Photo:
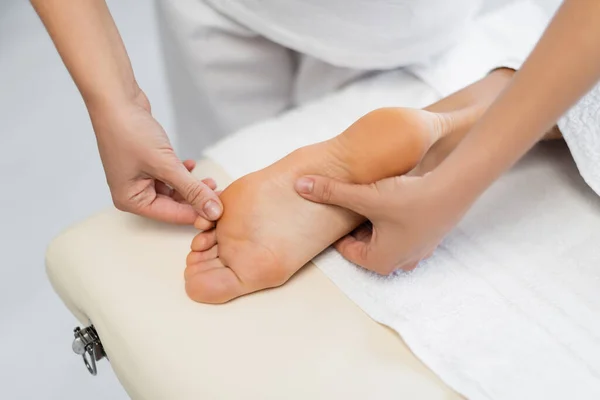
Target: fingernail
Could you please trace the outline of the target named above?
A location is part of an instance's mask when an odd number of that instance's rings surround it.
[[[218,204],[218,203],[213,200],[209,200],[204,206],[204,211],[209,219],[213,220],[218,219],[221,213],[221,208]]]
[[[314,185],[314,181],[312,179],[306,178],[300,178],[296,183],[295,188],[298,193],[307,194],[308,194],[312,193]]]

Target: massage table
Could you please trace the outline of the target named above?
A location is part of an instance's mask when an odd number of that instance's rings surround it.
[[[185,295],[183,272],[191,241],[196,232],[193,228],[166,225],[110,209],[98,214],[64,232],[52,242],[47,251],[47,272],[55,290],[84,328],[92,326],[98,335],[97,350],[103,350],[123,387],[132,399],[348,399],[453,399],[461,397],[449,388],[414,356],[395,332],[373,321],[337,289],[320,270],[310,262],[284,286],[243,297],[223,305],[207,305],[193,302]],[[230,179],[216,162],[206,159],[200,161],[194,172],[198,176],[213,176],[222,188]],[[110,363],[100,359],[97,365],[100,374]],[[73,362],[80,362],[74,354]],[[387,385],[392,380],[398,384]]]

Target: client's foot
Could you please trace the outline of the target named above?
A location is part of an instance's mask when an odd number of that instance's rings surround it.
[[[186,291],[193,300],[209,303],[222,303],[248,293],[283,284],[306,263],[336,240],[356,227],[364,218],[343,209],[309,202],[296,195],[293,184],[299,176],[310,174],[319,174],[356,183],[370,183],[385,177],[400,175],[412,170],[436,140],[450,132],[449,116],[419,110],[390,108],[377,110],[366,115],[334,139],[299,149],[269,167],[241,178],[229,186],[221,195],[225,212],[215,228],[198,234],[193,240],[185,271]]]

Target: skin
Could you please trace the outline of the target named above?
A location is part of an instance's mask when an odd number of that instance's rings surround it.
[[[296,183],[297,191],[306,199],[321,203],[337,205],[361,214],[372,222],[373,228],[357,237],[348,235],[337,244],[338,250],[349,260],[366,268],[385,274],[398,269],[410,269],[435,249],[447,233],[452,230],[478,197],[505,171],[527,152],[548,130],[560,116],[590,89],[600,78],[600,2],[591,0],[566,0],[561,7],[532,53],[506,89],[468,134],[442,163],[429,174],[423,177],[385,179],[370,185],[353,185],[323,177],[312,176],[303,178]]]
[[[176,155],[164,130],[152,116],[149,101],[136,82],[128,56],[120,36],[104,0],[31,0],[32,4],[43,22],[84,100],[92,122],[107,180],[115,206],[119,209],[166,222],[181,224],[192,224],[198,215],[211,220],[217,219],[222,213],[222,204],[214,191],[203,182],[196,180]]]
[[[294,183],[301,175],[319,173],[348,183],[363,184],[373,182],[383,178],[405,174],[420,175],[427,173],[446,157],[512,77],[513,70],[497,70],[479,82],[422,110],[394,108],[376,110],[360,119],[336,138],[297,150],[273,165],[237,180],[224,191],[221,197],[226,211],[213,230],[210,221],[199,219],[195,226],[205,230],[194,239],[185,274],[187,294],[195,301],[210,303],[222,303],[245,294],[283,284],[307,262],[336,240],[354,229],[364,221],[364,216],[338,207],[325,206],[305,201],[294,192]]]
[[[193,300],[211,303],[222,303],[246,293],[283,284],[302,266],[331,243],[360,224],[362,217],[341,209],[307,202],[294,193],[293,182],[303,174],[319,172],[349,182],[370,182],[389,176],[406,173],[415,167],[436,138],[445,133],[446,123],[441,115],[418,110],[388,108],[377,110],[361,118],[339,136],[327,141],[299,149],[271,166],[235,181],[220,195],[226,209],[216,228],[196,237],[192,245],[194,251],[188,256],[185,274],[187,292]],[[380,164],[360,169],[367,157],[373,157],[381,160]],[[370,131],[386,139],[374,143]],[[405,151],[396,152],[399,147]]]

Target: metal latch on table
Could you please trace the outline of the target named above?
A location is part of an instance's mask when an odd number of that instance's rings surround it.
[[[72,344],[72,348],[75,353],[82,356],[85,365],[90,374],[95,376],[97,372],[96,362],[106,357],[102,344],[96,330],[92,324],[90,326],[82,329],[78,327],[74,329],[74,339]]]

